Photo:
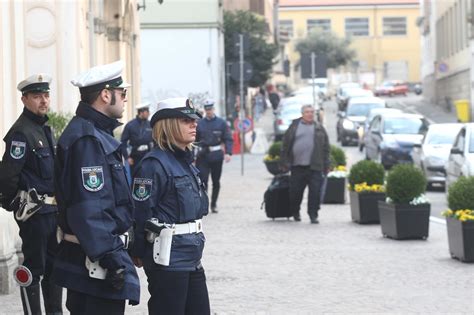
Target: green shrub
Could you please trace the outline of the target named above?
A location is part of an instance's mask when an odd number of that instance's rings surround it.
[[[281,153],[281,149],[282,143],[281,141],[275,141],[270,147],[268,151],[268,155],[269,155],[272,157],[279,157]]]
[[[334,145],[330,145],[330,168],[333,169],[339,166],[346,166],[346,156],[344,151],[340,148]]]
[[[459,210],[463,210],[467,209],[474,210],[474,177],[461,177],[448,188],[448,205],[450,209],[454,211]]]
[[[408,203],[425,192],[427,183],[424,175],[421,170],[410,164],[400,164],[393,167],[393,169],[387,174],[386,192],[388,197],[396,204],[406,204]]]
[[[355,184],[367,183],[369,185],[383,185],[385,173],[384,169],[382,165],[373,161],[362,160],[352,166],[348,177],[349,181],[350,189],[353,190]]]
[[[68,114],[63,114],[56,112],[52,111],[48,112],[48,124],[51,128],[54,136],[57,141],[69,122],[72,118],[72,115]]]

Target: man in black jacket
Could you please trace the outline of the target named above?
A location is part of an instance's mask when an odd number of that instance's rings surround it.
[[[308,212],[311,223],[319,223],[318,218],[318,212],[320,208],[320,193],[323,177],[329,171],[329,140],[325,128],[314,119],[315,111],[312,105],[304,105],[302,108],[302,117],[294,120],[284,135],[282,149],[281,158],[282,168],[285,170],[291,170],[290,183],[290,207],[295,221],[302,221],[299,213],[304,191],[307,185],[309,187],[308,202]]]

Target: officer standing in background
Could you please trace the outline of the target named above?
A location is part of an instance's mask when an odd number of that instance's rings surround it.
[[[122,117],[126,101],[128,84],[124,83],[121,77],[123,62],[118,62],[95,67],[79,75],[71,82],[80,89],[81,98],[75,116],[68,125],[58,141],[56,169],[55,174],[57,199],[59,211],[59,226],[62,231],[61,240],[53,271],[53,278],[56,283],[68,289],[66,306],[72,314],[123,314],[127,298],[132,305],[139,303],[140,289],[138,276],[127,250],[131,237],[127,232],[133,228],[133,206],[130,192],[124,169],[121,143],[113,137],[113,130],[121,124],[116,120]]]
[[[132,175],[135,167],[145,155],[145,154],[149,152],[153,146],[153,142],[151,128],[149,120],[149,103],[144,103],[137,106],[137,117],[127,123],[121,136],[122,148],[124,156],[126,159],[127,157],[131,170]],[[128,153],[128,145],[132,147],[129,155]]]
[[[15,271],[15,278],[21,286],[21,297],[23,308],[25,314],[41,314],[40,289],[41,284],[46,314],[62,314],[62,289],[49,281],[55,254],[57,250],[56,229],[57,206],[54,197],[54,185],[53,181],[55,145],[50,127],[46,125],[50,99],[49,95],[51,78],[44,74],[36,74],[19,83],[17,87],[22,94],[21,99],[24,105],[23,112],[8,132],[4,139],[6,148],[0,167],[0,201],[7,210],[15,212],[15,220],[19,226],[24,258],[23,265],[18,267]]]
[[[209,175],[211,175],[213,187],[211,198],[211,211],[217,214],[217,201],[220,188],[220,179],[222,171],[223,161],[228,162],[231,160],[233,141],[230,129],[224,119],[220,118],[215,115],[214,100],[208,100],[204,103],[205,117],[199,121],[197,128],[197,136],[196,141],[199,148],[196,161],[196,165],[199,169],[201,178],[207,187]]]

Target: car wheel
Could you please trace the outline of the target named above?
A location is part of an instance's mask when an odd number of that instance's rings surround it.
[[[341,140],[341,145],[344,147],[348,145],[348,142],[346,140],[342,139]]]

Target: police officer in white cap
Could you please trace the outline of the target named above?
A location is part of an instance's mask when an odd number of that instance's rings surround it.
[[[44,306],[47,314],[62,314],[62,289],[51,282],[51,272],[54,256],[57,250],[56,227],[57,206],[54,200],[54,185],[53,181],[55,145],[50,127],[45,123],[49,120],[47,114],[50,102],[50,87],[51,77],[45,74],[35,74],[20,82],[17,87],[22,94],[21,99],[24,105],[23,112],[5,136],[6,151],[0,165],[0,201],[6,209],[15,212],[15,219],[19,226],[24,258],[23,265],[17,268],[14,275],[21,288],[21,296],[24,314],[41,314],[40,291],[40,281],[44,299]]]
[[[211,209],[212,213],[217,213],[217,201],[220,189],[220,179],[222,172],[223,162],[228,162],[231,160],[233,141],[230,129],[224,119],[216,116],[214,106],[214,101],[210,99],[204,102],[205,117],[199,121],[197,129],[197,143],[200,148],[197,155],[196,164],[200,171],[201,177],[207,188],[210,174],[212,180]]]
[[[126,158],[128,157],[128,160],[131,170],[132,175],[135,167],[145,155],[145,154],[149,152],[153,146],[153,141],[150,123],[148,119],[149,117],[149,109],[150,103],[146,102],[136,106],[137,114],[136,118],[135,118],[126,124],[122,133],[121,138],[123,153]],[[130,146],[130,154],[128,154],[128,146]]]
[[[55,178],[59,215],[58,223],[61,230],[59,249],[54,265],[53,276],[56,283],[68,289],[66,306],[72,314],[124,314],[125,300],[129,300],[131,305],[139,302],[140,291],[139,280],[131,259],[127,251],[132,238],[130,233],[133,223],[133,206],[130,192],[124,169],[121,143],[114,138],[113,130],[121,124],[116,120],[121,118],[127,98],[127,86],[121,76],[123,65],[122,61],[106,65],[95,67],[79,75],[71,83],[78,87],[81,94],[81,101],[77,108],[75,116],[68,125],[58,141]]]
[[[156,147],[142,159],[134,175],[132,190],[132,195],[135,201],[136,236],[136,246],[131,250],[137,267],[143,266],[148,279],[148,288],[150,295],[148,306],[148,314],[210,314],[210,309],[205,274],[201,261],[205,240],[202,228],[202,217],[208,214],[208,200],[204,185],[200,179],[198,169],[192,164],[193,160],[192,144],[195,140],[197,123],[201,117],[188,98],[169,98],[158,103],[157,111],[151,120]]]

